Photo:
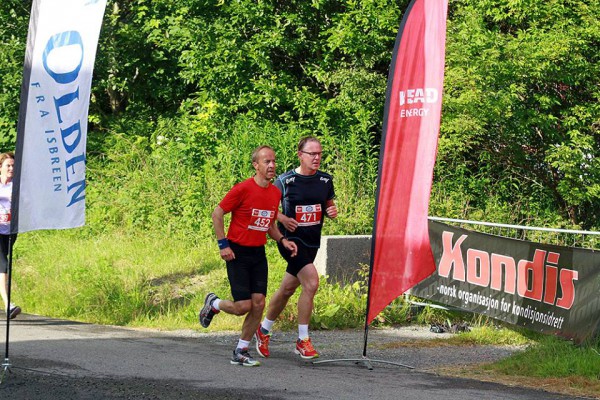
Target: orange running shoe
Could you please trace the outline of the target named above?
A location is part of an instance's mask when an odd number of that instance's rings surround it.
[[[268,334],[263,334],[261,330],[260,324],[257,330],[254,335],[256,342],[256,349],[259,355],[266,358],[270,356],[268,345],[269,347],[269,342],[271,335],[270,331]]]
[[[304,359],[309,359],[318,358],[319,354],[314,348],[311,342],[310,338],[307,338],[303,340],[297,339],[295,353],[299,355]]]

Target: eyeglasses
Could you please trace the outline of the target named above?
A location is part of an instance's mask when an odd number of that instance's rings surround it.
[[[322,154],[322,152],[309,152],[301,150],[301,152],[306,154],[313,158],[320,157]]]

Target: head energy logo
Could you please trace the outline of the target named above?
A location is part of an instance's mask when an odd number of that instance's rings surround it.
[[[422,103],[423,104],[429,104],[437,102],[439,98],[438,90],[435,88],[418,88],[414,89],[410,89],[403,91],[399,91],[399,105]]]
[[[437,103],[439,99],[439,94],[437,88],[418,88],[414,89],[410,89],[403,91],[399,91],[399,105],[401,108],[399,114],[401,118],[418,117],[428,117],[430,114],[431,104]]]

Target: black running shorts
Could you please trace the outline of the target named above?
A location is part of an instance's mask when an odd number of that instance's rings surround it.
[[[279,251],[282,256],[288,263],[286,271],[293,276],[297,277],[298,272],[307,265],[313,263],[316,257],[317,251],[318,253],[318,248],[308,247],[298,240],[291,240],[297,245],[298,249],[297,255],[295,257],[291,257],[290,251],[285,248],[281,243],[278,246]]]
[[[8,269],[8,264],[9,242],[9,235],[0,234],[0,273],[7,273]],[[16,240],[17,235],[13,235],[13,242],[10,244],[13,245]]]
[[[260,293],[266,296],[267,291],[268,271],[268,265],[264,246],[252,247],[242,246],[230,241],[230,246],[235,255],[235,259],[226,262],[228,278],[230,283],[231,291],[234,301],[250,300],[253,293]]]

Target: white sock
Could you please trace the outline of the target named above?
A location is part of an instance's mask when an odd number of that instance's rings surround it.
[[[221,299],[215,299],[212,303],[212,307],[216,309],[216,310],[220,310],[219,305],[221,301]]]
[[[261,327],[265,330],[269,332],[271,331],[275,321],[270,320],[265,317],[261,324]]]
[[[246,340],[239,339],[238,343],[237,348],[248,348],[249,346],[250,341],[246,341]]]
[[[308,330],[308,324],[304,325],[300,324],[298,325],[299,339],[302,340],[303,340],[309,337]]]

